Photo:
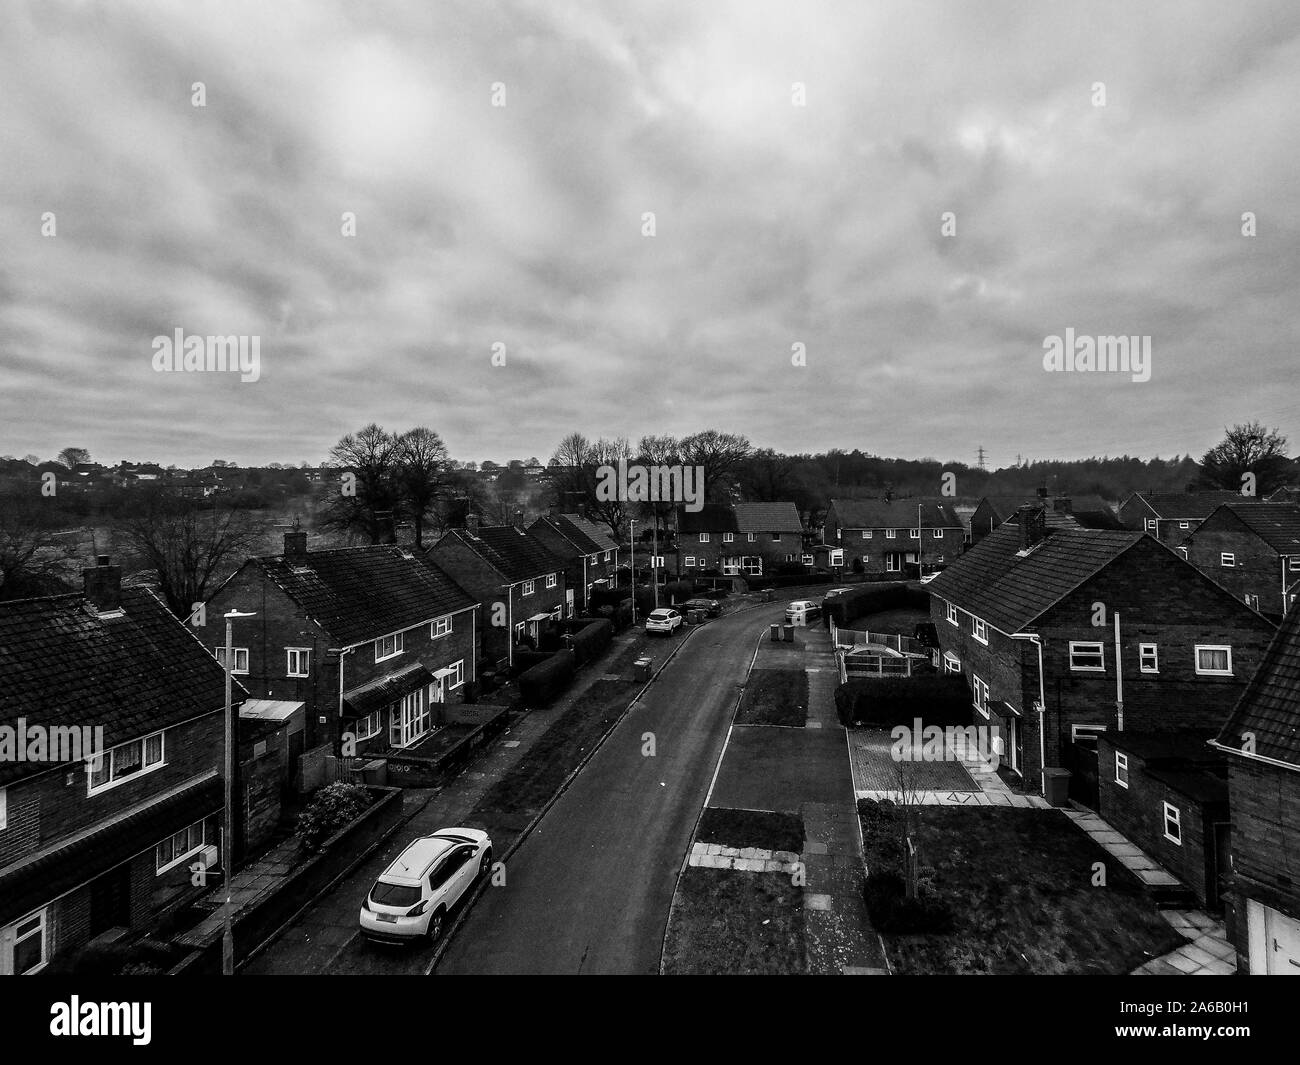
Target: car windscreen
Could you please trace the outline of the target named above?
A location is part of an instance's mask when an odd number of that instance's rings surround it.
[[[371,894],[371,901],[383,905],[395,907],[410,907],[420,901],[421,895],[419,886],[405,885],[398,885],[377,881],[372,889]]]

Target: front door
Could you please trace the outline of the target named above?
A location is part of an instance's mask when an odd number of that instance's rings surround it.
[[[1258,906],[1262,910],[1264,941],[1263,971],[1268,975],[1300,975],[1300,922],[1270,907]]]
[[[1007,755],[1011,769],[1017,773],[1021,772],[1021,768],[1023,756],[1023,740],[1018,718],[1012,716],[1005,719],[1007,735],[1006,747]]]
[[[1209,882],[1208,909],[1222,911],[1231,876],[1231,822],[1215,822],[1212,827],[1214,836]]]
[[[92,938],[113,927],[130,927],[130,865],[123,865],[100,876],[91,882],[89,889],[90,895],[89,933]]]
[[[1072,738],[1070,762],[1071,775],[1069,785],[1069,797],[1094,810],[1099,809],[1098,733],[1101,727],[1094,731],[1077,727]]]

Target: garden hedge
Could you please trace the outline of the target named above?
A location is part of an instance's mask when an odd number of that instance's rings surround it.
[[[548,660],[538,663],[519,675],[518,684],[521,697],[526,704],[539,706],[548,704],[566,688],[573,676],[576,668],[575,657],[572,651],[564,650],[549,656]]]
[[[596,620],[572,636],[572,649],[577,665],[583,665],[595,659],[611,644],[613,636],[613,623],[608,620]]]
[[[923,589],[900,582],[892,582],[859,586],[832,598],[825,603],[824,618],[833,618],[838,627],[850,627],[856,619],[876,613],[901,608],[911,608],[928,611],[930,595]]]
[[[919,717],[925,725],[970,725],[972,718],[972,696],[964,678],[955,674],[936,674],[907,678],[889,677],[851,680],[838,686],[834,695],[839,720],[847,726],[857,724],[888,728],[898,725],[911,725]]]

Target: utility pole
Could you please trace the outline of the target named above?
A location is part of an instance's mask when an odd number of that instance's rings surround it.
[[[636,620],[635,581],[635,520],[629,518],[630,574],[630,579],[632,595],[632,625],[635,626]]]
[[[224,615],[226,621],[225,640],[225,698],[224,731],[225,747],[224,772],[223,853],[221,857],[224,875],[226,897],[224,911],[223,946],[223,975],[234,975],[234,957],[232,911],[232,894],[234,835],[233,809],[234,729],[232,706],[233,644],[233,619],[257,616],[253,613],[231,610]]]
[[[986,470],[986,452],[982,445],[977,450],[977,468],[982,471]]]
[[[658,610],[659,604],[658,558],[657,551],[657,538],[658,516],[657,511],[653,511],[651,573],[654,590],[654,608]]]

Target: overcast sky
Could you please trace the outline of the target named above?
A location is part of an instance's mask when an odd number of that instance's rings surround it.
[[[460,459],[549,457],[560,437],[728,430],[786,451],[849,449],[973,462],[981,445],[995,466],[1026,457],[1199,453],[1220,439],[1224,425],[1259,417],[1299,443],[1297,282],[1300,278],[1300,4],[1280,3],[813,2],[493,3],[81,3],[0,1],[0,454],[53,456],[63,446],[86,446],[100,462],[321,461],[338,437],[373,420],[392,430],[429,425]],[[1043,339],[1063,332],[1152,336],[1151,378],[1043,371]],[[260,336],[260,378],[153,370],[153,337],[189,333]],[[1244,211],[1255,212],[1258,236],[1242,236]],[[344,211],[356,214],[356,237],[342,235]],[[193,107],[193,82],[203,82],[207,106]],[[954,212],[956,235],[942,235],[943,212]],[[492,366],[493,344],[505,344],[505,366]]]

